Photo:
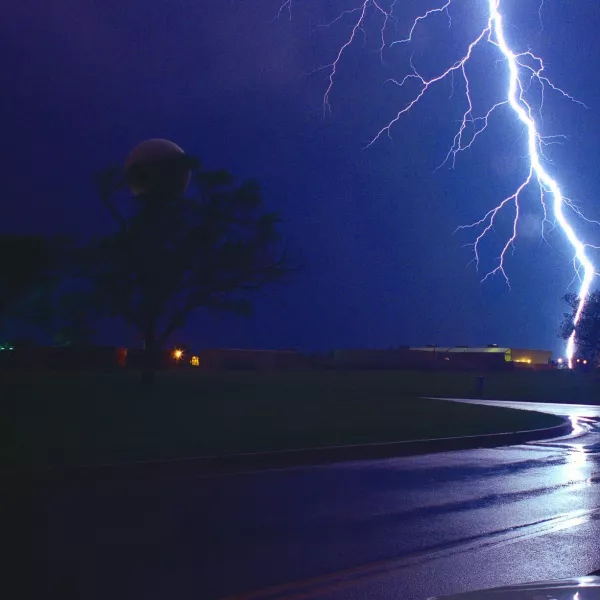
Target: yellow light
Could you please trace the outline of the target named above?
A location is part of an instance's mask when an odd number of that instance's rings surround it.
[[[530,364],[531,364],[532,360],[531,359],[527,359],[527,363]]]
[[[175,360],[179,360],[181,359],[183,355],[183,351],[179,349],[175,349],[173,352],[173,357]]]
[[[190,362],[191,365],[194,366],[199,366],[199,357],[197,356],[192,356]]]

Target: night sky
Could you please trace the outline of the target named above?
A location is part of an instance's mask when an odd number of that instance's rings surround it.
[[[500,277],[480,283],[511,223],[503,218],[486,247],[480,276],[470,264],[469,232],[453,233],[456,227],[477,219],[514,188],[526,169],[523,131],[506,110],[498,114],[471,151],[461,155],[455,167],[436,170],[449,148],[465,103],[458,80],[453,98],[449,84],[442,84],[392,129],[392,141],[384,138],[366,150],[365,145],[406,102],[408,95],[385,80],[408,74],[410,56],[426,76],[460,57],[466,39],[484,22],[486,1],[456,0],[451,30],[443,15],[419,27],[413,47],[396,46],[379,58],[379,31],[374,27],[345,55],[330,99],[331,113],[323,115],[323,94],[327,85],[327,71],[309,72],[330,61],[348,34],[348,21],[326,30],[314,28],[357,4],[348,1],[296,2],[292,13],[274,21],[279,6],[276,0],[144,0],[117,2],[25,0],[5,9],[0,28],[4,147],[2,231],[75,232],[83,237],[108,231],[113,224],[96,194],[91,174],[114,161],[123,162],[130,149],[144,138],[170,138],[211,168],[227,168],[240,178],[255,177],[262,183],[266,205],[280,211],[289,245],[301,251],[309,267],[294,282],[259,293],[253,318],[198,313],[179,338],[196,347],[249,347],[315,350],[349,347],[382,348],[406,344],[479,345],[490,343],[516,347],[541,347],[561,351],[556,332],[564,307],[560,299],[573,279],[572,254],[557,229],[548,236],[548,244],[540,242],[541,213],[534,190],[524,199],[520,238],[507,264],[511,290]],[[553,82],[587,104],[587,110],[554,94],[547,94],[543,131],[567,136],[561,144],[548,147],[551,169],[567,195],[578,201],[589,216],[600,220],[600,101],[598,35],[600,28],[600,4],[590,1],[545,0],[540,27],[538,0],[503,1],[510,44],[542,54]],[[472,66],[472,81],[482,83],[475,97],[485,102],[497,93],[505,72],[491,52],[482,52]],[[397,27],[402,34],[426,3],[401,0]],[[133,336],[115,324],[104,331],[102,341],[131,344]],[[583,229],[591,242],[600,245],[600,229]]]

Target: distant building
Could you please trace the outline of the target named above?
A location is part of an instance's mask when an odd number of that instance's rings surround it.
[[[536,365],[548,365],[552,358],[552,351],[546,350],[524,349],[520,349],[504,347],[499,347],[495,345],[490,345],[485,347],[471,347],[465,346],[443,347],[432,346],[420,347],[410,347],[411,351],[438,353],[440,355],[456,355],[457,353],[468,354],[503,354],[506,362]]]
[[[549,350],[519,349],[511,348],[512,361],[518,363],[524,363],[538,365],[546,365],[551,362],[553,353]]]
[[[193,365],[203,370],[210,371],[233,370],[256,370],[260,371],[281,370],[299,370],[309,368],[313,365],[309,357],[295,350],[267,350],[245,349],[231,349],[222,348],[218,349],[207,349],[199,351],[191,358],[195,359]]]
[[[75,371],[94,370],[110,371],[116,368],[123,367],[127,364],[127,349],[111,346],[84,346],[50,347],[41,346],[29,348],[15,348],[7,347],[7,351],[0,352],[0,367],[12,369],[26,369],[75,370]]]
[[[441,348],[433,347],[408,347],[385,350],[350,349],[332,351],[332,368],[343,369],[362,369],[373,370],[377,369],[400,370],[471,370],[476,369],[505,370],[510,366],[501,349],[494,348],[494,352],[483,352],[470,348],[462,348],[453,353],[450,348]]]
[[[411,359],[415,358],[411,355],[407,347],[402,348],[385,350],[367,349],[340,349],[334,350],[331,354],[331,363],[334,368],[349,369],[386,369],[409,368],[412,366]]]
[[[432,352],[441,355],[462,353],[463,354],[503,354],[506,362],[511,362],[511,348],[499,347],[492,345],[487,347],[472,347],[464,346],[442,347],[435,346],[415,347],[411,347],[409,351],[420,352]]]

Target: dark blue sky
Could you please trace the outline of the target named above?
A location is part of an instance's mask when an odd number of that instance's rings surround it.
[[[140,0],[115,3],[90,0],[24,0],[7,10],[0,26],[5,153],[3,231],[75,231],[88,236],[112,227],[95,192],[90,175],[101,166],[124,159],[135,143],[152,136],[172,139],[210,168],[226,167],[240,177],[255,177],[262,182],[266,203],[282,213],[286,237],[305,254],[310,268],[294,283],[260,293],[253,319],[197,314],[181,337],[196,346],[281,347],[322,350],[338,347],[384,347],[403,344],[495,344],[561,349],[555,333],[564,308],[560,299],[572,279],[571,253],[557,230],[542,244],[538,236],[541,214],[533,192],[524,199],[521,236],[507,264],[512,289],[499,278],[482,283],[470,261],[468,232],[452,234],[457,226],[477,219],[514,188],[525,167],[523,134],[506,111],[497,115],[473,149],[461,156],[455,169],[435,169],[448,150],[465,104],[459,81],[450,100],[450,85],[442,84],[392,129],[392,142],[384,138],[367,150],[363,147],[409,97],[385,80],[407,74],[410,55],[426,76],[459,57],[467,35],[481,25],[487,1],[455,1],[452,30],[441,16],[419,28],[413,48],[397,47],[378,57],[378,29],[368,27],[366,43],[361,40],[344,56],[331,98],[332,113],[323,115],[322,98],[327,83],[325,71],[307,75],[316,66],[329,62],[349,31],[344,21],[326,31],[313,28],[358,3],[343,1],[295,2],[292,18],[270,22],[278,10],[277,0]],[[502,1],[510,43],[543,54],[552,80],[588,105],[587,110],[554,94],[546,95],[545,133],[567,135],[560,145],[548,147],[551,171],[591,217],[599,218],[600,54],[597,50],[600,4],[546,0],[540,26],[537,0]],[[476,99],[494,99],[505,73],[491,52],[481,52],[471,67]],[[510,222],[501,220],[485,251],[485,266],[491,265]],[[423,2],[400,2],[397,29],[404,33]],[[117,328],[109,332],[114,341],[132,341]],[[600,244],[600,228],[588,231],[589,242]]]

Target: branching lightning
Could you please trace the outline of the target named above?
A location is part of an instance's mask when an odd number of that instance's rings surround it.
[[[523,126],[527,139],[528,173],[512,194],[503,199],[479,220],[457,229],[473,229],[478,232],[472,245],[475,264],[479,267],[481,242],[494,227],[500,214],[512,209],[512,225],[495,267],[483,276],[483,281],[498,273],[510,284],[506,268],[506,258],[517,240],[521,196],[528,186],[537,185],[543,214],[541,236],[545,239],[546,225],[558,226],[574,251],[575,279],[579,281],[578,297],[579,301],[574,317],[574,328],[567,342],[566,355],[571,367],[576,345],[576,326],[580,318],[594,278],[597,272],[586,250],[599,247],[581,241],[566,213],[589,222],[600,225],[598,221],[586,218],[572,200],[564,196],[557,181],[542,164],[548,162],[544,154],[544,148],[562,136],[542,136],[539,127],[545,92],[550,90],[577,104],[585,105],[551,82],[546,75],[544,61],[531,51],[515,52],[507,42],[499,0],[481,0],[482,5],[487,5],[487,17],[485,25],[470,41],[463,56],[437,75],[427,78],[420,73],[411,60],[409,73],[401,79],[389,81],[402,88],[409,81],[417,81],[418,90],[376,134],[367,146],[372,145],[385,135],[390,137],[392,128],[438,83],[451,78],[453,92],[455,76],[463,79],[466,107],[451,146],[441,165],[449,164],[454,166],[459,155],[471,147],[487,128],[490,118],[499,111],[508,111]],[[366,21],[371,15],[379,16],[381,43],[380,51],[398,44],[410,44],[417,29],[427,20],[443,17],[452,26],[451,11],[454,0],[441,0],[441,5],[427,10],[412,21],[405,38],[389,40],[388,25],[393,21],[397,26],[397,17],[393,14],[398,0],[359,0],[357,5],[340,13],[335,19],[321,27],[330,27],[341,22],[349,23],[349,34],[336,53],[333,62],[317,68],[327,72],[328,81],[323,100],[324,110],[330,110],[330,99],[344,53],[356,40],[359,33],[364,34]],[[500,53],[499,57],[507,66],[506,92],[504,98],[490,107],[480,116],[476,116],[471,92],[472,84],[468,74],[468,67],[474,52],[484,44],[492,45]],[[533,83],[538,84],[541,92],[539,106],[534,106],[527,96],[527,92]],[[291,17],[292,0],[284,0],[278,14],[288,11]],[[539,10],[541,24],[542,3]]]

